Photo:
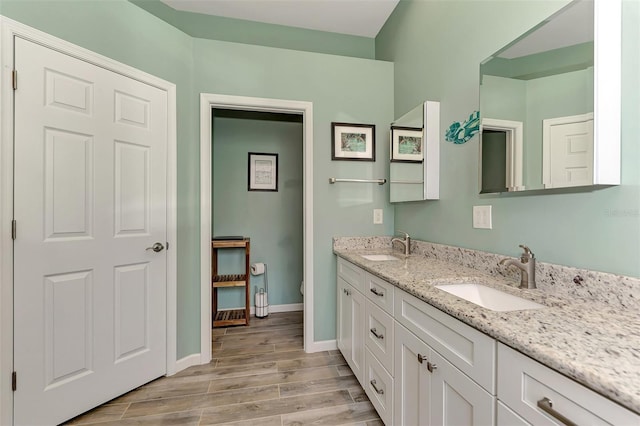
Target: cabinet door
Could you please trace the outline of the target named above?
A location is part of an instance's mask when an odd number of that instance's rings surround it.
[[[394,403],[393,412],[395,425],[429,425],[430,399],[429,391],[430,379],[426,360],[430,354],[430,350],[428,346],[400,324],[395,323],[394,333],[395,337],[394,370]]]
[[[429,359],[431,370],[431,413],[429,425],[454,425],[458,426],[475,425],[481,426],[494,424],[494,399],[490,394],[442,357],[436,352],[432,350]]]
[[[347,361],[351,358],[352,349],[351,344],[352,336],[351,331],[352,327],[351,320],[351,302],[349,294],[351,286],[345,282],[342,278],[338,277],[337,281],[337,347]]]
[[[531,426],[531,424],[527,422],[500,401],[498,401],[497,406],[497,415],[496,424],[499,426]]]
[[[351,320],[351,327],[350,331],[351,339],[351,352],[350,356],[347,360],[356,378],[362,383],[364,378],[365,344],[365,299],[364,295],[349,285],[347,291],[349,299]]]

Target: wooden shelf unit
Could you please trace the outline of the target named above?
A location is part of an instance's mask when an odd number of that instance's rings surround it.
[[[212,256],[212,327],[223,327],[233,325],[249,325],[250,311],[250,306],[249,302],[250,294],[250,238],[244,238],[242,239],[216,240],[211,241]],[[245,251],[245,272],[242,274],[218,274],[218,249],[243,248]],[[218,288],[245,287],[245,308],[232,310],[218,311]]]

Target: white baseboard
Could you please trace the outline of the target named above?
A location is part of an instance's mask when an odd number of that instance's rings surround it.
[[[295,304],[269,305],[269,313],[288,312],[303,311],[304,307],[304,303],[297,303]],[[254,315],[255,313],[255,306],[251,306],[251,314]]]
[[[310,353],[325,351],[333,350],[337,350],[337,342],[335,339],[333,340],[317,341],[312,343],[310,346],[305,348],[305,352]]]
[[[176,370],[174,374],[192,366],[201,364],[201,356],[200,352],[195,354],[192,354],[184,357],[176,361]]]
[[[287,312],[302,311],[304,310],[304,303],[296,303],[293,304],[269,305],[269,313]],[[243,307],[236,307],[238,308],[219,309],[219,311],[225,311],[232,310],[243,309]],[[250,306],[250,315],[255,315],[255,306]]]

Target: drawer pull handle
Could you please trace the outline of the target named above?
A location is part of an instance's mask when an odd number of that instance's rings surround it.
[[[560,422],[567,426],[577,426],[577,424],[573,422],[563,415],[554,409],[553,408],[553,404],[551,400],[544,396],[541,400],[537,401],[537,406],[545,412]]]
[[[377,296],[382,297],[384,296],[384,293],[380,292],[374,287],[375,288],[371,288],[370,291]]]
[[[344,289],[346,295],[349,296],[351,295],[351,292],[350,291],[345,289],[345,291]]]
[[[422,364],[425,359],[426,361],[426,357],[424,357],[420,354],[417,354],[417,358],[419,362],[420,363]]]
[[[437,365],[435,363],[427,362],[427,368],[430,373],[432,373],[437,369]]]
[[[383,334],[378,334],[376,328],[373,328],[369,331],[378,339],[384,339],[384,338]]]
[[[382,395],[384,394],[384,390],[382,389],[378,389],[376,386],[376,380],[374,379],[370,381],[370,383],[374,390],[375,390],[377,394]]]

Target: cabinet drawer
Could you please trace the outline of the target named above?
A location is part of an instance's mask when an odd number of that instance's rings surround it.
[[[632,412],[559,373],[502,344],[498,344],[498,398],[527,421],[533,424],[563,424],[558,418],[560,414],[576,424],[601,425],[605,424],[622,425],[640,424],[640,417]],[[546,398],[551,401],[553,414],[544,411],[538,404],[545,405]]]
[[[366,393],[385,425],[391,425],[393,417],[393,379],[371,352],[367,348],[365,356],[365,369],[364,380],[362,383]]]
[[[371,301],[367,299],[366,303],[365,338],[365,345],[370,350],[389,373],[393,376],[393,356],[394,334],[394,319]]]
[[[362,269],[343,259],[339,257],[337,259],[337,275],[351,285],[357,290],[363,293],[365,292],[364,285],[366,272]]]
[[[365,293],[368,299],[372,301],[390,315],[393,316],[394,312],[394,286],[391,284],[371,274],[367,273],[365,280]]]
[[[496,345],[495,340],[422,301],[397,288],[395,288],[394,303],[395,319],[415,334],[473,380],[493,395],[495,394],[495,363]]]

